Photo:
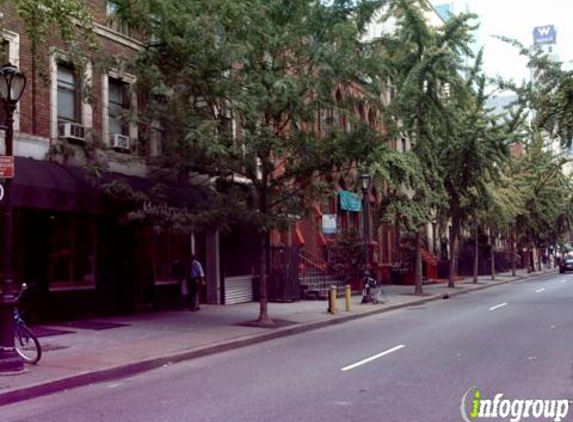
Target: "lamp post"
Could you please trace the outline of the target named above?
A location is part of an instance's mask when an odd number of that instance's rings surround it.
[[[23,362],[15,351],[14,342],[13,313],[15,302],[15,297],[13,293],[13,235],[12,202],[11,192],[12,186],[12,175],[4,175],[4,209],[3,246],[4,258],[3,273],[1,283],[0,310],[0,372],[14,372],[23,370]],[[13,160],[13,132],[14,114],[17,104],[21,97],[25,87],[26,81],[25,75],[19,71],[17,67],[9,63],[0,68],[0,97],[4,103],[6,114],[5,135],[5,155],[9,160]]]
[[[370,235],[369,201],[369,190],[371,179],[371,175],[367,173],[364,173],[359,176],[360,185],[362,189],[363,195],[363,228],[364,250],[364,271],[368,271],[368,246]]]

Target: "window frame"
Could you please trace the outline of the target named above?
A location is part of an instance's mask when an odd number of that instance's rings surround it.
[[[110,137],[116,134],[127,136],[129,136],[129,121],[125,121],[121,115],[123,114],[127,115],[131,112],[130,84],[119,78],[111,77],[109,78],[107,106]],[[119,102],[112,99],[112,86],[118,87],[120,90],[121,99]],[[121,123],[121,132],[112,132],[112,121],[117,121]]]
[[[102,92],[101,96],[102,112],[102,134],[103,140],[106,145],[111,145],[112,137],[112,133],[110,129],[109,98],[109,85],[110,79],[120,80],[128,86],[127,97],[129,100],[129,114],[137,113],[137,94],[133,88],[136,81],[136,77],[130,74],[117,72],[113,70],[102,75],[101,84]],[[136,140],[138,137],[138,125],[130,119],[127,123],[130,132],[125,136],[129,136],[130,140]]]
[[[2,42],[6,43],[8,46],[7,56],[8,62],[17,67],[21,66],[20,65],[20,34],[15,32],[5,29],[0,30],[0,31]],[[20,106],[21,102],[17,102],[16,109],[14,115],[14,126],[13,124],[14,131],[20,131]],[[0,63],[0,66],[4,65],[6,63]]]
[[[72,65],[63,61],[58,61],[56,64],[56,82],[57,86],[56,101],[56,115],[58,124],[63,123],[73,123],[82,125],[82,109],[81,104],[82,100],[81,89],[81,79]],[[70,91],[73,93],[72,97],[74,101],[73,108],[74,115],[73,119],[69,119],[60,115],[60,105],[59,101],[60,97],[60,92],[63,90]],[[69,87],[70,84],[60,79],[60,68],[65,68],[70,71],[74,79],[73,89]]]
[[[128,23],[122,19],[117,14],[117,10],[118,6],[116,1],[110,0],[106,0],[106,13],[107,19],[106,26],[112,30],[118,33],[127,37],[131,37],[131,29]]]
[[[186,261],[194,249],[193,234],[176,233],[170,229],[165,229],[161,231],[151,228],[153,231],[152,239],[153,249],[152,260],[153,258],[153,271],[154,285],[178,284],[181,281],[181,277],[186,277]],[[174,265],[177,261],[180,266],[179,270],[182,274],[175,274],[176,269]],[[161,250],[165,252],[166,256],[161,256],[156,252]],[[167,270],[167,274],[161,274],[162,268]],[[160,262],[164,257],[166,262]]]
[[[49,291],[86,290],[96,289],[97,253],[98,234],[96,221],[94,219],[72,214],[57,213],[50,216],[50,219],[60,219],[65,223],[69,242],[64,248],[61,247],[53,251],[50,249],[48,260],[48,275],[47,273]],[[79,236],[80,224],[85,224],[90,233],[91,243],[87,248],[90,253],[85,257],[90,263],[91,272],[83,274],[83,281],[75,281],[78,260],[82,258],[78,255],[80,247],[77,241],[80,237],[85,240],[85,236]],[[54,267],[58,264],[57,259],[65,259],[64,263],[69,276],[68,280],[55,280]],[[58,235],[62,235],[62,230],[58,230]]]

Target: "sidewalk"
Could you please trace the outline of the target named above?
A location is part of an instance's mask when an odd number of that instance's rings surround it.
[[[389,285],[384,287],[387,298],[386,303],[359,305],[360,297],[352,297],[352,311],[346,312],[343,298],[338,300],[338,312],[335,316],[327,313],[327,301],[303,301],[292,303],[269,303],[269,313],[272,319],[283,322],[280,328],[262,328],[239,325],[257,319],[259,303],[249,303],[225,306],[215,305],[202,305],[201,312],[177,311],[142,314],[109,318],[98,318],[97,322],[106,323],[110,327],[96,326],[80,328],[63,324],[42,326],[38,331],[48,333],[49,329],[58,334],[39,338],[45,352],[39,365],[26,366],[25,372],[13,375],[0,375],[0,405],[104,380],[132,374],[175,362],[190,359],[354,319],[378,313],[440,299],[446,294],[453,296],[555,271],[551,270],[529,274],[520,269],[515,278],[508,273],[498,274],[493,282],[489,276],[480,277],[478,284],[474,284],[467,278],[456,283],[456,289],[448,289],[446,283],[424,285],[425,296],[413,296],[414,286]]]

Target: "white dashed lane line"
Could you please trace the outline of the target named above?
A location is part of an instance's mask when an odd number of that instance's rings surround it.
[[[347,371],[355,368],[370,362],[384,356],[397,351],[407,346],[403,345],[400,345],[395,347],[394,347],[383,352],[365,359],[355,363],[342,368],[341,367],[341,371]]]
[[[541,288],[537,290],[536,289],[536,293],[539,293],[545,291],[545,288]]]
[[[489,311],[492,311],[503,307],[507,305],[507,302],[505,302],[494,306],[490,308],[489,307]]]

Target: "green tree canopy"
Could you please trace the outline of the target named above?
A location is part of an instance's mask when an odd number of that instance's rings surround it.
[[[193,172],[209,175],[223,187],[242,182],[253,194],[254,203],[244,196],[234,204],[224,203],[260,229],[261,250],[265,248],[269,230],[280,227],[297,216],[301,216],[324,187],[324,176],[333,172],[346,172],[380,143],[381,135],[366,118],[365,111],[376,114],[379,109],[378,59],[363,36],[366,24],[378,3],[373,1],[265,0],[214,0],[207,2],[195,0],[139,0],[124,2],[127,19],[155,38],[139,56],[134,68],[141,88],[148,93],[148,105],[139,118],[144,122],[160,121],[166,133],[165,153],[158,164],[178,174]],[[265,282],[266,278],[264,253],[261,253],[261,321],[267,321]]]

